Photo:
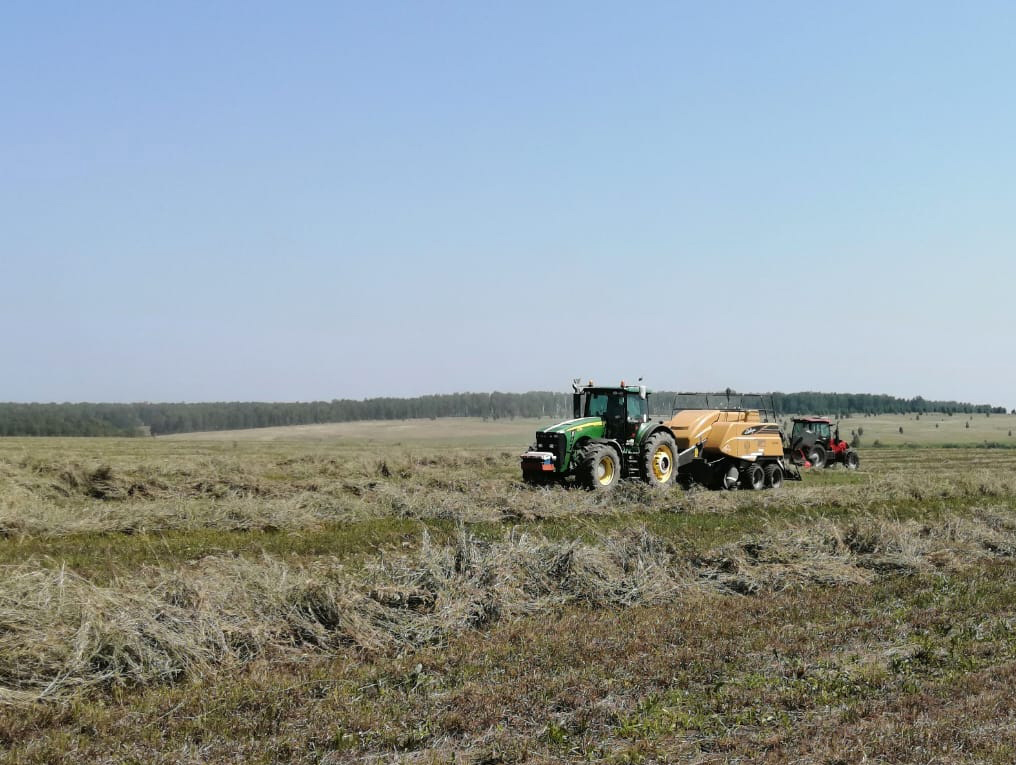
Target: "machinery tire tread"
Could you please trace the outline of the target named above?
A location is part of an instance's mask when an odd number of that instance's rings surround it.
[[[812,468],[823,468],[828,466],[826,449],[820,444],[816,444],[808,450],[808,461],[812,463]]]
[[[764,473],[762,467],[756,463],[748,463],[740,467],[740,480],[743,488],[749,490],[759,490],[765,487]]]
[[[605,491],[612,490],[617,484],[620,476],[621,460],[616,451],[607,445],[598,443],[591,443],[584,448],[578,462],[577,476],[580,483],[585,487],[592,490]]]
[[[675,439],[667,433],[662,431],[653,434],[645,440],[640,457],[640,464],[643,480],[651,485],[662,486],[672,482],[675,478],[677,473],[676,462],[677,448]],[[670,454],[662,454],[665,449]]]
[[[765,485],[767,488],[778,489],[782,487],[784,477],[782,468],[777,464],[771,463],[766,465],[764,469]]]

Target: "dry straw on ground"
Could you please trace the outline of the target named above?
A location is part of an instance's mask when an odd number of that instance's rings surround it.
[[[817,507],[848,509],[861,513],[891,513],[899,503],[946,503],[952,500],[976,501],[1016,497],[1016,476],[1009,461],[1001,462],[992,454],[952,465],[946,457],[928,463],[938,469],[909,469],[905,463],[851,475],[849,483],[809,481],[778,492],[655,491],[639,482],[627,482],[609,496],[557,487],[546,490],[527,489],[518,478],[514,457],[452,455],[432,457],[407,455],[346,461],[312,457],[244,461],[226,457],[160,462],[88,463],[72,460],[26,458],[0,464],[0,536],[19,538],[111,533],[148,533],[205,529],[232,530],[305,530],[365,519],[394,518],[486,522],[602,516],[635,511],[646,512],[800,514]]]
[[[412,554],[375,560],[354,572],[331,560],[298,567],[267,556],[255,561],[217,555],[171,570],[151,568],[101,587],[66,570],[32,561],[0,571],[0,697],[7,704],[62,697],[88,687],[151,684],[240,664],[276,652],[355,650],[384,651],[440,642],[450,633],[574,603],[594,608],[619,608],[642,604],[675,603],[701,589],[755,595],[813,583],[846,584],[869,582],[881,572],[964,566],[985,559],[1016,554],[1016,516],[982,513],[968,519],[953,518],[933,524],[865,518],[842,526],[828,521],[783,526],[701,555],[687,555],[641,528],[603,537],[592,543],[550,541],[526,534],[510,534],[501,542],[483,542],[462,532],[456,545],[434,545],[428,540]]]

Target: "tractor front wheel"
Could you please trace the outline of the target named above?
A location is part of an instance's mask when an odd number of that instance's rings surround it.
[[[619,458],[617,453],[609,447],[602,444],[594,444],[585,449],[578,468],[578,476],[582,484],[591,490],[605,491],[615,488],[619,478]]]
[[[651,435],[646,441],[642,450],[641,463],[643,477],[646,482],[652,485],[666,485],[674,478],[675,468],[676,443],[670,435],[664,432]]]
[[[844,464],[847,469],[852,470],[858,469],[859,465],[859,457],[856,451],[848,450],[844,456]]]

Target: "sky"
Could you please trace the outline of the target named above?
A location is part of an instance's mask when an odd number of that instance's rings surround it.
[[[3,3],[0,19],[0,326],[0,401],[302,401],[476,391],[568,390],[574,376],[606,384],[642,376],[651,389],[868,392],[1015,406],[1016,136],[1016,4],[1008,2],[586,2],[41,2]]]

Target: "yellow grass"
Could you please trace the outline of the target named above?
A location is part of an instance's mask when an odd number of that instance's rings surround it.
[[[551,423],[546,420],[527,418],[492,420],[465,418],[441,418],[434,420],[389,420],[290,426],[241,430],[186,433],[160,437],[160,440],[189,441],[307,441],[320,442],[325,441],[347,444],[430,445],[436,447],[524,448],[538,428]]]
[[[158,440],[231,442],[236,441],[305,441],[344,444],[430,445],[436,448],[463,447],[523,449],[530,443],[536,430],[553,423],[548,419],[528,418],[485,420],[478,418],[441,418],[434,420],[388,420],[189,433],[164,436]],[[1016,445],[1016,436],[1009,436],[1010,431],[1016,432],[1016,416],[995,414],[989,416],[931,413],[922,415],[902,415],[854,416],[840,421],[841,437],[849,439],[850,432],[863,427],[862,446],[870,447],[876,440],[887,446],[907,444],[925,445],[962,444],[978,445],[986,441]]]
[[[520,481],[517,456],[546,421],[427,420],[348,424],[139,439],[0,439],[0,700],[0,762],[300,762],[670,762],[1013,762],[1016,667],[1016,449],[935,448],[936,444],[1007,442],[1011,416],[931,416],[846,420],[842,428],[864,427],[864,443],[912,442],[923,448],[861,448],[861,470],[816,470],[777,491],[723,493],[625,483],[609,496],[564,487],[531,488]]]
[[[855,417],[840,421],[841,437],[848,440],[852,431],[863,427],[862,446],[870,446],[877,440],[884,445],[890,446],[908,443],[920,445],[961,444],[976,444],[986,442],[1000,443],[1016,447],[1016,435],[1009,435],[1010,431],[1016,434],[1016,416],[995,414],[989,416],[957,414],[950,416],[939,413],[919,415],[883,415],[872,417]],[[902,426],[903,433],[898,432]]]

